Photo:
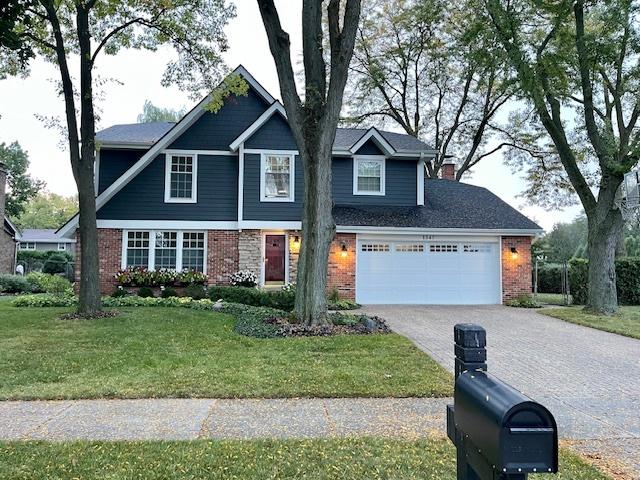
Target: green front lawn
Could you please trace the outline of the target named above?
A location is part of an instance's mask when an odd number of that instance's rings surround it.
[[[185,442],[77,442],[69,443],[19,442],[0,444],[0,478],[33,480],[56,478],[109,479],[114,480],[138,478],[153,479],[333,479],[414,479],[455,480],[455,455],[453,446],[446,440],[407,441],[374,439],[332,439],[328,440],[283,441],[207,441]],[[563,450],[561,458],[561,473],[553,478],[559,480],[611,480],[576,456]],[[532,479],[550,478],[543,475],[531,475]]]
[[[152,397],[356,397],[449,396],[452,392],[452,376],[400,335],[339,336],[326,338],[257,339],[241,336],[232,331],[234,318],[209,311],[199,311],[182,308],[126,308],[119,317],[96,320],[60,320],[59,315],[68,310],[56,308],[17,308],[0,301],[0,400],[17,399],[137,398]]]
[[[544,305],[554,305],[565,306],[565,299],[564,295],[560,294],[538,293],[537,296],[537,303]]]
[[[611,316],[597,315],[586,312],[580,305],[574,307],[558,308],[538,310],[540,313],[563,320],[609,332],[615,333],[634,338],[640,339],[640,307],[634,306],[621,307],[616,314]]]

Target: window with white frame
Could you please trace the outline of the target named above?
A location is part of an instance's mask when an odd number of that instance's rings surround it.
[[[126,267],[149,267],[149,243],[150,232],[142,231],[132,231],[127,232],[126,259]]]
[[[57,247],[58,251],[66,251],[66,243],[58,243]]]
[[[295,164],[293,155],[279,154],[263,154],[261,157],[261,201],[294,201],[294,172]]]
[[[33,242],[21,242],[19,245],[19,249],[22,250],[36,250],[36,244]]]
[[[155,258],[154,269],[166,269],[175,270],[177,265],[177,232],[169,232],[157,231],[155,234]]]
[[[166,269],[180,271],[185,270],[206,271],[206,239],[205,232],[195,232],[147,230],[143,231],[125,231],[125,247],[123,253],[122,267],[143,267],[152,270]]]
[[[354,195],[385,195],[385,158],[376,158],[354,157],[354,168],[353,191]]]
[[[197,196],[197,164],[195,155],[170,154],[166,158],[165,198],[165,202],[183,203],[192,203],[196,202]]]
[[[182,268],[202,272],[204,271],[205,245],[204,232],[183,232],[182,253]]]

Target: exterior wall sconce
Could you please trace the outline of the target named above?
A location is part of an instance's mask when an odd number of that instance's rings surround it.
[[[294,238],[294,239],[293,243],[297,246],[301,245],[300,244],[300,239],[299,235],[295,235]]]
[[[511,250],[511,256],[514,260],[518,258],[518,251],[516,247],[511,247],[510,252]]]
[[[343,242],[341,245],[341,256],[342,258],[346,258],[348,253],[346,243]]]

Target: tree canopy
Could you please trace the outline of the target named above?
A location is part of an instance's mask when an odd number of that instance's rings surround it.
[[[185,109],[176,110],[169,108],[164,108],[156,106],[150,101],[146,100],[143,107],[143,112],[137,116],[137,123],[164,122],[177,122],[185,115],[186,111]]]
[[[359,27],[347,95],[347,123],[359,125],[375,123],[399,126],[408,134],[422,139],[440,152],[438,158],[427,166],[429,176],[437,176],[443,162],[454,158],[458,164],[457,179],[488,155],[497,151],[510,142],[490,144],[490,140],[502,130],[496,117],[516,91],[511,68],[504,61],[504,54],[496,43],[495,34],[488,26],[486,17],[477,16],[476,12],[481,5],[475,0],[452,2],[441,0],[370,0],[367,4]]]
[[[46,191],[42,191],[25,204],[24,210],[16,220],[17,225],[23,229],[56,229],[60,227],[72,217],[78,211],[78,203],[77,196],[64,196]]]
[[[8,189],[6,199],[6,214],[10,217],[14,219],[21,215],[25,208],[25,205],[40,191],[44,188],[45,182],[36,179],[27,173],[29,165],[28,155],[22,148],[18,142],[14,142],[8,145],[4,143],[0,143],[0,163],[4,163],[8,174],[7,179]]]

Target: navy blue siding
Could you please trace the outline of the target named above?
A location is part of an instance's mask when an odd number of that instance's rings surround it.
[[[370,139],[362,145],[360,149],[355,153],[358,155],[385,155],[383,153],[372,139]]]
[[[198,174],[197,203],[164,203],[165,171],[165,155],[160,155],[98,211],[98,219],[167,220],[210,221],[237,221],[237,194],[238,160],[237,156],[218,156],[198,155]]]
[[[229,150],[229,145],[265,111],[268,107],[267,103],[250,88],[247,96],[230,96],[225,99],[224,105],[217,113],[205,112],[198,120],[173,142],[169,148],[174,149],[219,150]]]
[[[273,221],[300,221],[303,196],[304,180],[302,166],[299,157],[296,157],[295,168],[295,189],[294,202],[260,202],[260,168],[261,156],[258,154],[246,154],[244,166],[244,203],[243,220],[250,220]]]
[[[298,150],[294,137],[286,120],[280,115],[276,113],[257,131],[245,142],[245,147],[255,149],[293,150]]]
[[[365,204],[374,205],[415,205],[417,194],[417,161],[401,160],[386,160],[385,173],[385,196],[361,195],[353,195],[353,160],[349,157],[334,157],[332,163],[332,191],[335,204],[344,205],[352,204],[361,205]]]
[[[147,150],[137,149],[139,150],[111,149],[104,148],[100,150],[99,172],[98,181],[98,193],[102,193],[107,188],[118,178],[141,158]]]

